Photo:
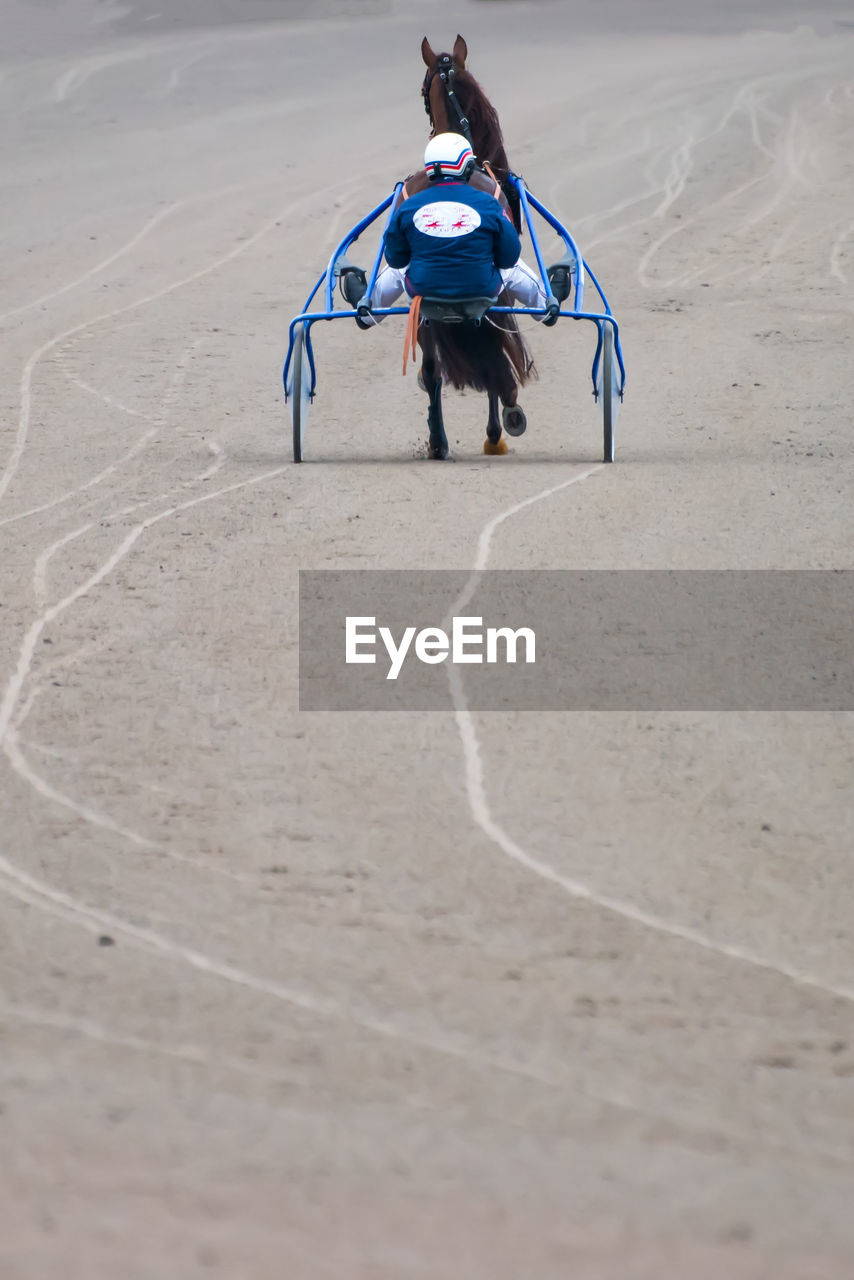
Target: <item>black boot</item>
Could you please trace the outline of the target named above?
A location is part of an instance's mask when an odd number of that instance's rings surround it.
[[[571,291],[574,272],[574,261],[567,258],[548,267],[547,276],[550,283],[553,295],[558,302],[564,302],[569,296]]]
[[[366,273],[361,269],[354,266],[342,269],[339,279],[340,290],[343,297],[354,309],[365,294],[367,285]]]
[[[339,285],[342,296],[350,305],[355,310],[365,296],[367,287],[367,279],[364,270],[356,266],[342,264],[339,268]],[[373,327],[360,317],[356,316],[356,325],[362,329]]]

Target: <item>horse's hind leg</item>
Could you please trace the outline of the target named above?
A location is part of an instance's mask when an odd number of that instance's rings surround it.
[[[427,334],[419,334],[419,344],[421,345],[423,358],[421,372],[422,383],[429,398],[428,421],[429,436],[428,451],[430,457],[437,460],[446,460],[451,456],[444,426],[441,398],[442,380],[438,372],[434,345]]]
[[[500,397],[502,405],[502,425],[507,434],[516,437],[520,436],[525,432],[527,424],[526,415],[517,402],[518,392],[518,387],[508,359],[506,363],[506,376],[502,378],[502,385],[500,389]]]
[[[489,412],[487,427],[487,438],[484,443],[483,450],[485,454],[494,455],[506,454],[507,450],[507,443],[502,437],[502,425],[499,413],[499,395],[495,392],[488,392]]]
[[[484,452],[488,454],[503,454],[507,452],[507,441],[501,438],[503,428],[510,436],[519,436],[523,434],[527,424],[525,414],[517,402],[518,388],[511,363],[507,356],[502,352],[496,368],[494,390],[489,393],[489,418],[487,428],[487,439],[484,444]],[[498,408],[499,400],[502,406],[500,418]]]
[[[427,387],[430,400],[428,415],[429,442],[428,447],[430,457],[436,460],[447,460],[450,456],[450,450],[445,431],[443,417],[441,398],[442,380],[440,376],[435,375],[430,390],[430,382],[426,376],[424,380]]]

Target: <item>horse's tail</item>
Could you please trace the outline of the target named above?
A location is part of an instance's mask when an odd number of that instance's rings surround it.
[[[433,337],[443,380],[460,390],[468,388],[506,398],[514,385],[524,385],[537,375],[533,359],[512,315],[504,313],[497,316],[494,321],[487,315],[478,326],[470,323],[452,324],[430,321],[430,330]]]

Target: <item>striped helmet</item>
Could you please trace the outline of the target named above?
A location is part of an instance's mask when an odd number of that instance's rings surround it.
[[[459,134],[447,132],[435,135],[428,143],[424,155],[425,169],[434,177],[440,176],[467,179],[475,165],[475,161],[472,149],[466,138]]]

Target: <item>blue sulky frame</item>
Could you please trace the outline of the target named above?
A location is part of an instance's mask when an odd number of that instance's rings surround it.
[[[560,317],[590,321],[597,326],[597,343],[592,368],[593,395],[596,400],[602,399],[604,426],[604,458],[607,463],[614,461],[614,430],[619,402],[623,399],[626,377],[618,326],[604,293],[595,276],[581,256],[573,238],[556,217],[528,190],[520,176],[510,175],[516,188],[547,298],[551,298],[551,290],[532,214],[532,208],[561,237],[566,248],[565,261],[572,265],[574,284],[573,307],[557,310]],[[383,233],[368,280],[366,295],[370,299],[382,264],[387,228],[401,195],[403,184],[398,182],[392,193],[355,226],[340,242],[311,292],[302,311],[290,322],[288,350],[283,371],[283,381],[286,401],[291,400],[294,420],[294,460],[302,460],[302,439],[307,407],[316,394],[317,376],[310,327],[317,321],[356,317],[357,311],[350,309],[334,310],[334,292],[338,265],[361,234],[388,209]],[[542,318],[548,314],[548,309],[496,306],[490,308],[487,314],[529,315]],[[597,292],[603,309],[598,312],[583,310],[585,277],[589,278]],[[375,316],[408,315],[409,306],[370,309]],[[323,286],[325,310],[311,312],[309,308]]]

